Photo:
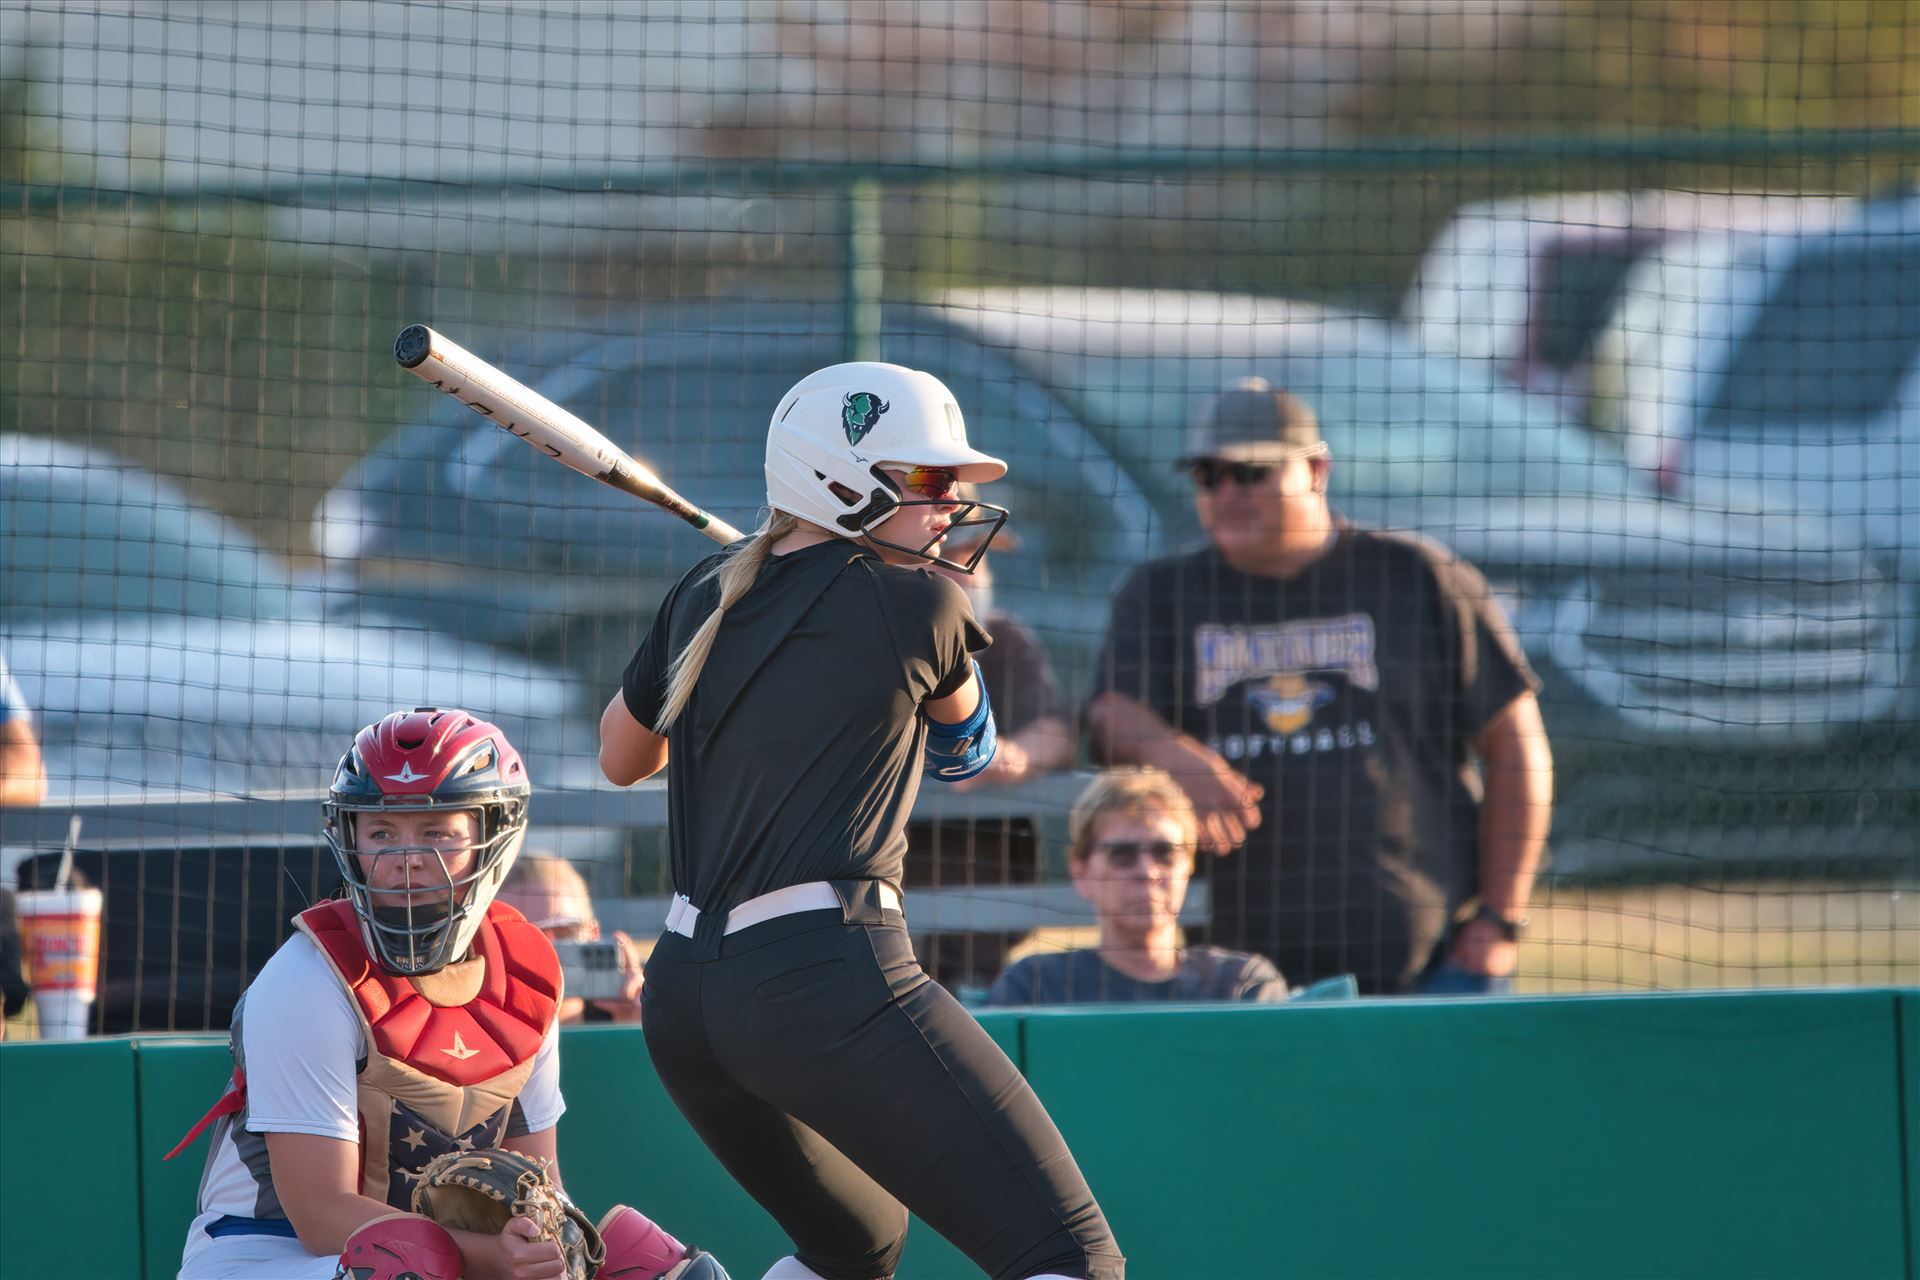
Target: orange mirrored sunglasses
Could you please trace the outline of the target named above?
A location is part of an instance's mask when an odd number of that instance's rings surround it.
[[[959,479],[957,473],[952,469],[933,467],[915,467],[906,471],[903,483],[904,488],[926,499],[945,501],[955,499]]]

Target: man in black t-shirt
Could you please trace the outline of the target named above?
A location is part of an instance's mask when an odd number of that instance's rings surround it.
[[[1210,401],[1191,427],[1185,457],[1208,547],[1139,566],[1119,588],[1087,721],[1097,756],[1164,768],[1185,786],[1201,817],[1201,847],[1224,857],[1212,868],[1212,943],[1269,955],[1295,985],[1352,972],[1364,993],[1506,990],[1551,810],[1551,758],[1534,695],[1536,681],[1479,573],[1442,547],[1423,539],[1357,528],[1332,514],[1325,495],[1332,462],[1312,411],[1298,399],[1251,378]]]

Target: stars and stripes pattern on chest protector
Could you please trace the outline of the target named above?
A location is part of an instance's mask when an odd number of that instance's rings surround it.
[[[369,953],[350,903],[334,900],[300,915],[297,925],[313,939],[351,995],[369,1051],[357,1077],[357,1102],[362,1152],[362,1194],[410,1210],[412,1181],[437,1154],[460,1147],[497,1145],[507,1132],[514,1100],[533,1072],[535,1058],[555,1020],[561,993],[560,965],[549,941],[514,909],[494,902],[476,934],[469,957],[439,972],[410,979],[381,970]]]

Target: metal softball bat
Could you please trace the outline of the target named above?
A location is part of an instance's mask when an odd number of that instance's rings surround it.
[[[732,525],[690,503],[649,469],[580,418],[425,325],[414,324],[401,331],[395,342],[396,363],[561,465],[666,510],[719,543],[729,544],[743,537]]]

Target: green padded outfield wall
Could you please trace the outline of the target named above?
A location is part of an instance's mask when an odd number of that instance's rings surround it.
[[[141,1273],[140,1241],[141,1197],[133,1043],[125,1041],[0,1043],[0,1275],[10,1280],[126,1280]]]
[[[687,1241],[710,1248],[744,1280],[751,1280],[789,1249],[774,1222],[739,1188],[693,1135],[657,1083],[639,1033],[629,1028],[583,1027],[565,1032],[562,1057],[563,1089],[569,1105],[559,1133],[563,1175],[570,1190],[596,1219],[613,1202],[631,1202]],[[139,1135],[146,1175],[143,1249],[146,1277],[173,1277],[206,1156],[205,1137],[171,1163],[160,1161],[223,1090],[230,1065],[224,1039],[149,1037],[138,1041],[97,1042],[139,1046]],[[969,1269],[963,1257],[922,1224],[912,1225],[902,1275],[963,1276]],[[988,1012],[980,1020],[1010,1054],[1018,1058],[1019,1016]],[[0,1270],[7,1280],[53,1280],[53,1274],[8,1269]],[[124,1269],[103,1273],[123,1278],[141,1273]]]
[[[1900,1056],[1904,1077],[1903,1106],[1898,1119],[1899,1132],[1903,1134],[1907,1198],[1907,1242],[1909,1250],[1909,1278],[1920,1277],[1920,993],[1906,992],[1900,996],[1897,1010]]]
[[[174,1277],[179,1267],[187,1224],[191,1219],[209,1145],[205,1134],[172,1161],[162,1159],[223,1094],[231,1065],[225,1036],[146,1037],[137,1041],[140,1134],[144,1195],[142,1251],[148,1277]]]
[[[1269,1008],[994,1014],[983,1020],[1034,1079],[1114,1220],[1135,1278],[1210,1276],[1916,1276],[1909,1213],[1920,1214],[1912,1125],[1920,1110],[1920,992],[1863,991],[1327,1005]],[[0,1047],[0,1278],[173,1276],[205,1145],[164,1166],[158,1158],[221,1092],[226,1052],[214,1039],[156,1038]],[[719,1255],[745,1280],[785,1249],[774,1225],[733,1186],[658,1090],[637,1029],[587,1028],[566,1033],[561,1147],[569,1185],[590,1208],[629,1199]],[[971,1274],[952,1249],[916,1223],[902,1280],[939,1280]]]
[[[1909,1272],[1894,992],[1864,991],[1408,1002],[1195,1011],[1153,1033],[1137,1016],[1036,1013],[1024,1025],[1027,1072],[1080,1158],[1122,1241],[1133,1277],[1905,1277]]]

